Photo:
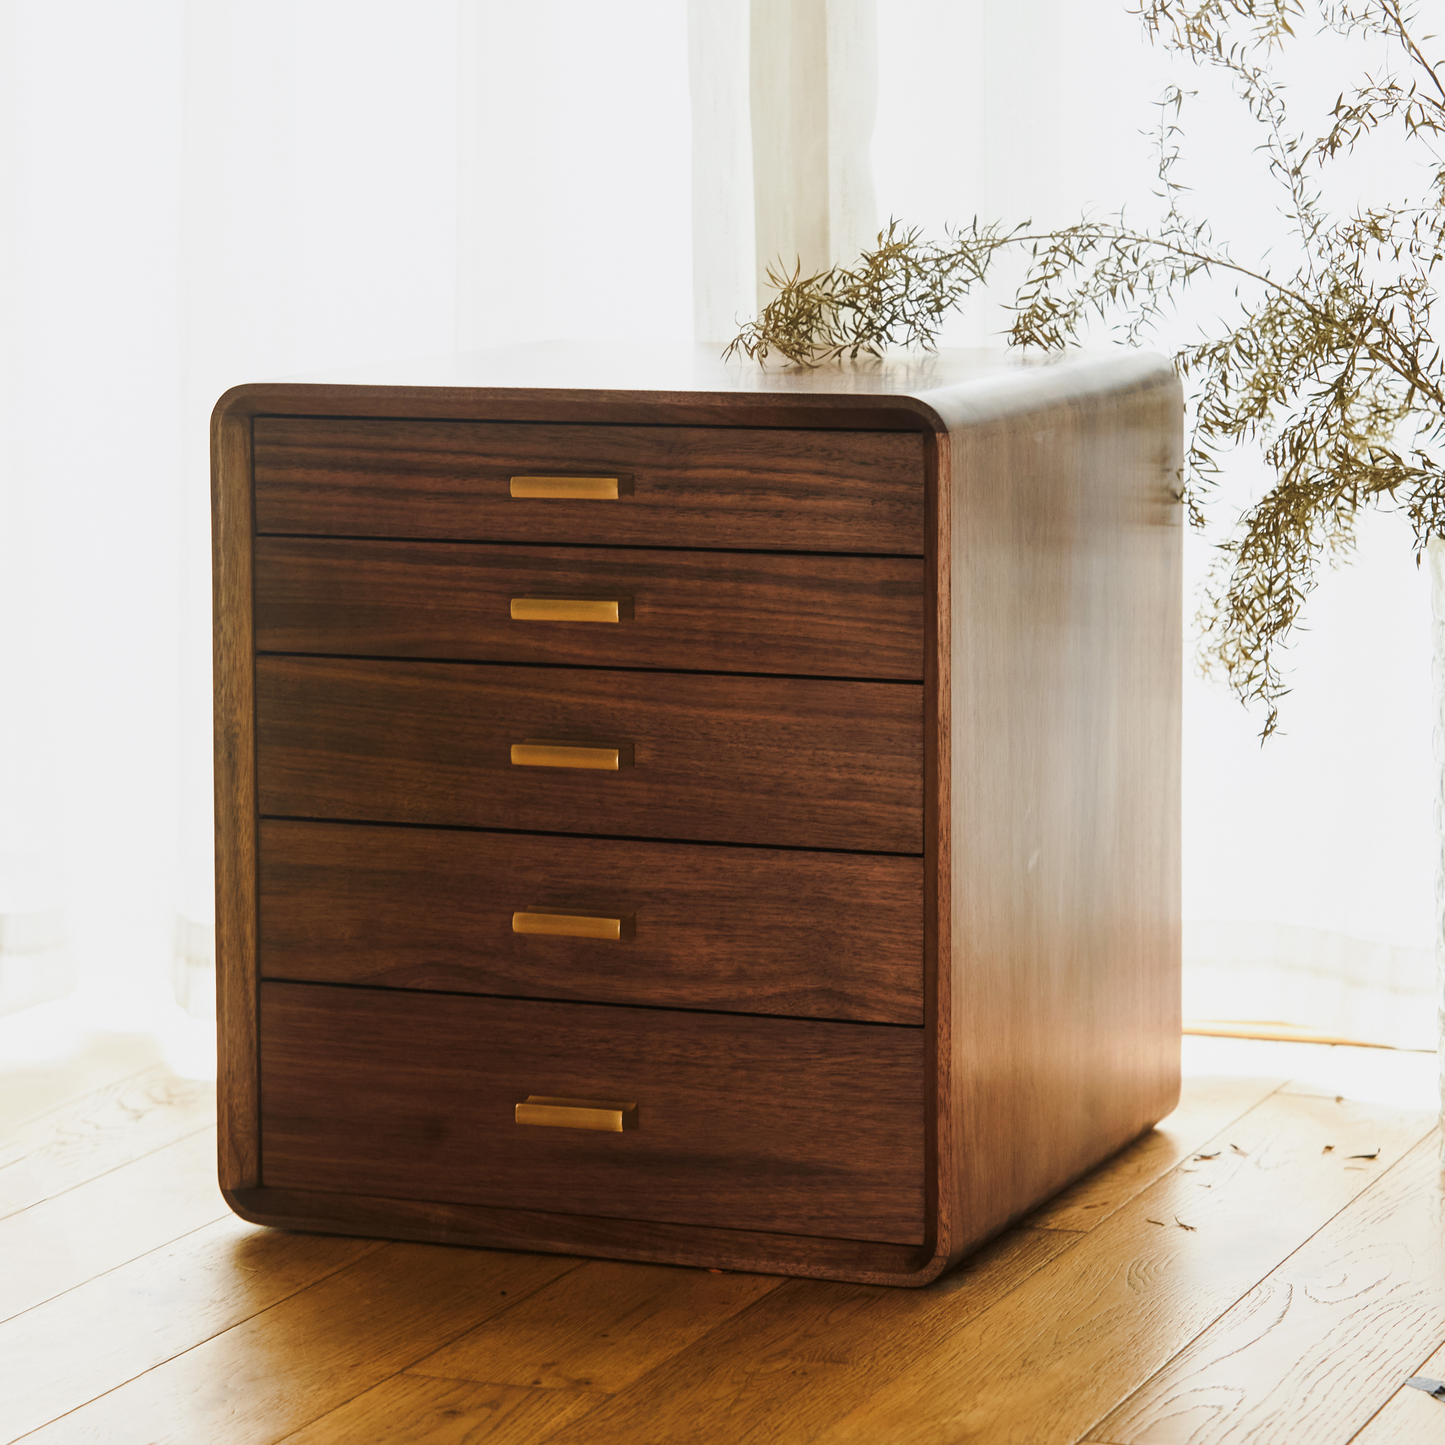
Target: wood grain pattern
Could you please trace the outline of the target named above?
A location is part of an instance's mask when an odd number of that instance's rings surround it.
[[[132,1035],[93,1035],[75,1052],[59,1052],[44,1060],[13,1058],[0,1063],[0,1139],[9,1133],[14,1126],[30,1123],[84,1096],[121,1085],[158,1065],[163,1055],[158,1043],[152,1036]]]
[[[591,1391],[535,1389],[397,1374],[286,1438],[286,1445],[398,1445],[402,1442],[425,1442],[431,1445],[536,1445],[557,1429],[586,1414],[607,1398]]]
[[[379,1243],[260,1230],[229,1214],[117,1268],[99,1273],[81,1285],[0,1325],[0,1355],[6,1362],[0,1382],[0,1438],[8,1440],[40,1427],[295,1294],[382,1247]]]
[[[214,818],[216,857],[216,966],[218,1150],[221,1184],[229,1188],[253,1187],[259,1180],[257,1075],[255,834],[256,826],[252,556],[253,515],[251,414],[237,397],[221,398],[212,416],[211,439],[214,738]]]
[[[266,982],[262,987],[262,1079],[264,1182],[272,1188],[344,1192],[914,1244],[922,1241],[922,1042],[919,1030]],[[637,1130],[619,1134],[516,1126],[512,1109],[529,1095],[634,1100],[640,1120]]]
[[[1438,1445],[1442,1437],[1442,1416],[1445,1412],[1445,1405],[1427,1393],[1398,1381],[1398,1387],[1388,1401],[1353,1439],[1350,1445]],[[1435,1379],[1445,1378],[1445,1345],[1412,1368],[1412,1374]]]
[[[1133,1138],[1172,1106],[1177,1081],[1179,508],[1172,493],[1180,446],[1179,386],[1161,359],[1126,355],[1028,367],[976,355],[905,358],[807,372],[721,366],[706,355],[623,357],[547,346],[295,385],[246,386],[227,394],[217,417],[321,437],[312,423],[336,424],[334,468],[322,445],[293,460],[299,513],[277,527],[356,536],[335,497],[377,484],[356,513],[376,536],[925,556],[925,645],[914,776],[923,775],[918,815],[894,847],[879,831],[822,835],[828,801],[808,798],[788,826],[807,815],[807,829],[779,833],[695,832],[744,796],[753,821],[780,817],[775,791],[732,777],[673,831],[677,816],[624,836],[925,854],[926,1199],[933,1258],[907,1280],[918,1285]],[[814,460],[789,458],[793,480],[744,497],[725,488],[689,500],[689,527],[644,537],[586,531],[596,526],[594,504],[532,503],[554,520],[539,534],[455,533],[436,519],[466,513],[455,483],[471,464],[422,441],[421,455],[407,450],[433,424],[526,424],[561,432],[574,442],[587,428],[716,430],[702,445],[706,467],[747,432],[735,462],[744,483],[781,431],[798,431]],[[870,431],[884,452],[905,433],[923,541],[898,551],[885,517],[872,542],[856,542],[859,494],[818,485],[817,458],[843,456],[851,436]],[[451,812],[405,811],[430,786],[430,805],[449,811],[466,781],[367,757],[380,729],[354,731],[362,785],[348,791],[403,810],[378,818],[596,835],[599,827],[558,822],[481,823]],[[399,474],[347,439],[409,429]],[[294,803],[327,759],[294,750],[286,761]],[[394,530],[410,513],[397,501],[410,488],[440,531]],[[253,1095],[225,1126],[254,1152],[257,1114]],[[700,542],[693,523],[713,508],[715,542]],[[565,507],[595,519],[564,537]],[[245,1070],[251,1042],[227,1040],[227,1052]],[[255,855],[232,847],[241,878]],[[830,541],[843,517],[855,541]]]
[[[1136,1390],[1273,1268],[1369,1186],[1374,1174],[1347,1170],[1335,1155],[1380,1148],[1384,1164],[1399,1160],[1432,1128],[1428,1116],[1274,1095],[1209,1145],[1219,1151],[1209,1189],[1191,1175],[1172,1172],[1081,1240],[1048,1273],[1033,1276],[982,1318],[927,1349],[904,1371],[815,1438],[829,1442],[888,1440],[893,1445],[975,1438],[996,1445],[1034,1445],[1083,1437],[1120,1398]]]
[[[260,827],[260,951],[264,977],[922,1025],[922,860],[913,858],[713,847],[265,820]],[[513,910],[547,906],[635,917],[635,937],[619,942],[518,935],[510,931]]]
[[[256,663],[258,788],[264,814],[909,853],[922,850],[922,695],[916,685],[438,664],[262,657]],[[613,772],[511,766],[509,748],[517,741],[585,739],[633,745],[635,765]]]
[[[664,1261],[675,1266],[858,1281],[878,1285],[915,1284],[919,1273],[932,1266],[932,1248],[877,1242],[542,1211],[263,1187],[229,1194],[231,1205],[246,1219],[283,1228],[342,1233],[419,1242],[574,1254],[636,1262]]]
[[[0,1142],[0,1219],[62,1193],[148,1153],[215,1125],[214,1087],[208,1083],[178,1079],[160,1064],[139,1074],[94,1091],[10,1131]]]
[[[702,1338],[660,1370],[651,1372],[576,1428],[559,1430],[552,1439],[563,1445],[713,1445],[720,1441],[810,1441],[821,1427],[887,1384],[924,1351],[982,1317],[1025,1280],[1067,1258],[1071,1235],[1017,1229],[976,1253],[961,1269],[923,1289],[902,1291],[855,1285],[792,1281]]]
[[[1089,1233],[1016,1227],[929,1288],[904,1290],[645,1267],[581,1265],[534,1257],[542,1273],[496,1277],[496,1253],[393,1246],[253,1228],[226,1216],[125,1264],[93,1252],[94,1277],[0,1324],[0,1441],[42,1428],[44,1441],[203,1441],[210,1444],[496,1440],[521,1445],[684,1445],[824,1438],[879,1397],[904,1415],[901,1429],[882,1422],[870,1440],[1120,1441],[1119,1425],[1148,1407],[1129,1440],[1250,1441],[1250,1445],[1410,1445],[1441,1439],[1442,1406],[1402,1382],[1409,1373],[1443,1376],[1440,1186],[1431,1116],[1417,1116],[1420,1142],[1401,1155],[1410,1120],[1378,1106],[1337,1105],[1327,1078],[1321,1092],[1290,1086],[1224,1130],[1184,1166]],[[86,1200],[73,1217],[91,1235],[128,1234],[140,1208],[163,1199],[130,1166],[156,1156],[147,1112],[134,1123],[136,1156],[70,1192]],[[428,1376],[441,1364],[473,1374],[592,1382],[583,1388],[549,1388]],[[1106,1199],[1136,1188],[1135,1163],[1121,1155],[1090,1180]],[[1225,1080],[1201,1091],[1225,1114],[1246,1108],[1259,1085]],[[211,1160],[196,1149],[174,1155],[180,1190],[211,1183]],[[413,1224],[445,1224],[464,1207],[416,1203]],[[358,1201],[344,1196],[324,1227],[348,1227]],[[636,1226],[668,1236],[642,1245],[674,1249],[681,1226]],[[96,1136],[113,1152],[127,1130],[118,1118]],[[14,1236],[0,1241],[9,1272],[27,1250]],[[1140,1354],[1166,1354],[1162,1370],[1140,1380]],[[704,1257],[729,1230],[695,1231]],[[610,1221],[573,1217],[582,1230],[600,1231]]]
[[[920,436],[899,433],[770,429],[601,426],[307,418],[260,416],[255,420],[257,525],[260,532],[810,551],[922,554],[923,485]],[[511,475],[532,472],[631,475],[634,494],[612,502],[515,499],[508,494]]]
[[[501,1316],[456,1339],[411,1367],[410,1373],[465,1380],[617,1394],[780,1286],[780,1279],[738,1274],[718,1275],[659,1266],[640,1266],[598,1261],[564,1275]]]
[[[11,1318],[225,1215],[226,1206],[211,1172],[216,1140],[209,1129],[153,1152],[0,1221],[0,1256],[6,1263],[0,1274],[0,1321]]]
[[[1029,1227],[1088,1232],[1172,1169],[1203,1174],[1202,1164],[1190,1160],[1219,1132],[1279,1089],[1281,1079],[1247,1080],[1205,1077],[1185,1080],[1179,1106],[1156,1127],[1111,1158],[1105,1168],[1094,1171],[1026,1217]]]
[[[949,954],[939,998],[941,1234],[960,1252],[1084,1173],[1175,1107],[1179,1088],[1181,595],[1182,517],[1176,494],[1181,391],[1163,367],[1127,388],[1105,385],[1109,377],[1044,376],[987,415],[963,392],[933,399],[950,427],[940,497],[940,549],[947,548],[949,631],[947,683],[938,693],[947,783],[941,785],[939,948]]]
[[[491,1314],[500,1311],[574,1265],[573,1261],[481,1251],[458,1252],[402,1244],[388,1246],[87,1404],[28,1437],[38,1445],[196,1445],[200,1441],[255,1445],[279,1440],[392,1375]]]
[[[918,559],[703,553],[262,537],[256,541],[256,647],[261,651],[384,657],[810,675],[919,681],[922,677],[923,563]],[[508,607],[513,597],[618,597],[631,603],[631,616],[616,624],[513,621]]]
[[[1088,1438],[1117,1445],[1216,1445],[1239,1441],[1260,1445],[1303,1438],[1321,1445],[1345,1445],[1419,1366],[1419,1340],[1445,1338],[1445,1205],[1438,1168],[1439,1135],[1432,1133],[1404,1158],[1380,1174],[1382,1161],[1370,1161],[1359,1176],[1371,1181],[1367,1189],[1100,1423]],[[1351,1167],[1338,1147],[1336,1169]],[[1444,1408],[1438,1429],[1445,1435]]]

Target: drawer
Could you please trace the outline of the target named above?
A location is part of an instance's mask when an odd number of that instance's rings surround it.
[[[269,533],[922,555],[924,530],[923,438],[919,433],[858,431],[296,418],[263,416],[253,419],[256,530]],[[621,496],[601,500],[513,497],[511,478],[530,475],[617,476]]]
[[[922,1025],[924,871],[920,858],[821,853],[266,820],[259,831],[260,971],[269,978]],[[619,920],[617,939],[514,932],[513,912],[551,910]]]
[[[262,651],[563,664],[580,664],[917,680],[923,677],[924,563],[912,558],[695,553],[674,551],[261,537],[255,549],[256,647]],[[513,618],[513,600],[560,599],[614,600],[616,622]]]
[[[260,812],[270,815],[904,853],[922,853],[922,686],[911,684],[269,656],[256,660],[257,774]],[[535,740],[617,747],[622,765],[612,772],[592,768],[514,765],[512,747]]]
[[[917,1029],[269,983],[261,984],[261,1183],[272,1187],[912,1244],[923,1239],[923,1031]],[[518,1125],[515,1106],[531,1096],[631,1103],[636,1127],[618,1132]]]

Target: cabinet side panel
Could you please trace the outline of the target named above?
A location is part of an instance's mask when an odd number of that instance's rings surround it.
[[[955,427],[952,472],[951,843],[954,1095],[958,1112],[960,1220],[965,1241],[982,1239],[1125,1144],[1172,1109],[1178,1093],[1180,940],[1181,511],[1176,497],[1182,415],[1177,381],[1163,373],[1152,382],[1083,394]]]
[[[221,1186],[229,1190],[255,1187],[259,1182],[256,971],[256,830],[252,624],[252,542],[251,417],[242,399],[219,404],[212,429],[213,585],[214,612],[216,920],[219,1164]]]

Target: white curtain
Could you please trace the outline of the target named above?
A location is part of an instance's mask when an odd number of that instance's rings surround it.
[[[691,338],[691,184],[686,7],[660,0],[604,8],[572,0],[506,6],[471,0],[135,0],[132,4],[0,2],[0,769],[0,1009],[11,1054],[102,1028],[160,1033],[180,1064],[203,1068],[204,1041],[182,1007],[205,1013],[210,989],[211,911],[208,420],[213,401],[231,384],[315,369],[558,336]]]
[[[1290,1025],[1323,1036],[1426,1049],[1435,1047],[1433,881],[1439,851],[1434,836],[1429,581],[1414,565],[1409,529],[1400,517],[1370,516],[1353,563],[1328,573],[1294,646],[1280,734],[1260,745],[1261,718],[1242,709],[1225,687],[1186,668],[1184,759],[1185,1019]],[[1171,81],[1198,93],[1183,108],[1180,179],[1193,188],[1188,198],[1243,259],[1269,249],[1277,265],[1290,261],[1255,127],[1221,78],[1148,47],[1124,0],[892,1],[878,7],[878,116],[872,149],[879,219],[897,215],[937,231],[973,217],[1055,224],[1124,207],[1139,220],[1156,214],[1151,131],[1159,118],[1153,104]],[[1327,127],[1327,113],[1350,78],[1384,71],[1377,49],[1314,34],[1307,20],[1282,62],[1300,127]],[[1377,146],[1328,195],[1337,204],[1418,193],[1423,183],[1405,158]],[[1179,315],[1159,336],[1161,349],[1192,339],[1229,306],[1228,287],[1182,297]],[[1233,458],[1215,506],[1221,519],[1233,516],[1266,480],[1256,457]],[[944,344],[996,344],[1008,317],[986,300],[947,327]],[[1193,534],[1186,539],[1186,619],[1192,619],[1213,545]],[[1419,7],[1423,33],[1441,33],[1445,4],[1431,0]]]
[[[757,273],[772,259],[845,260],[891,215],[932,228],[973,217],[1066,221],[1083,209],[1150,208],[1149,108],[1171,72],[1118,0],[630,0],[629,5],[481,0],[136,0],[126,5],[0,0],[0,1009],[33,1035],[43,1020],[186,1035],[184,1006],[204,1015],[210,979],[209,614],[206,424],[212,402],[230,384],[327,367],[561,336],[723,341],[757,305]],[[1356,565],[1330,576],[1313,605],[1279,739],[1259,748],[1257,722],[1216,685],[1186,678],[1187,1011],[1201,1017],[1286,1021],[1377,1041],[1428,1047],[1432,874],[1428,585],[1412,566],[1403,525],[1367,526]],[[1211,213],[1247,247],[1267,230],[1270,200],[1228,101],[1201,96],[1185,126]],[[949,325],[946,344],[995,343],[1001,313],[981,303]],[[1300,80],[1312,101],[1337,79]],[[1208,558],[1191,540],[1191,586]]]

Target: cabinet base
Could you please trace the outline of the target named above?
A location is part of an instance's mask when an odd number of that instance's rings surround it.
[[[444,1244],[554,1253],[885,1285],[922,1286],[937,1277],[951,1261],[931,1248],[508,1209],[261,1187],[223,1192],[238,1215],[258,1224],[308,1232],[337,1233]]]

